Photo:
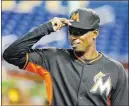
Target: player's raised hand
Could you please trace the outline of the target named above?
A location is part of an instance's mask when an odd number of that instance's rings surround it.
[[[53,30],[55,31],[59,30],[63,27],[67,25],[71,26],[70,25],[72,24],[70,23],[74,21],[73,20],[69,20],[65,18],[60,18],[56,17],[52,19],[51,22],[53,26]]]

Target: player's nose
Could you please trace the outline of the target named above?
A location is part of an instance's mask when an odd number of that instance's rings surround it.
[[[72,35],[71,34],[70,38],[72,41],[77,39],[77,37],[76,37]]]

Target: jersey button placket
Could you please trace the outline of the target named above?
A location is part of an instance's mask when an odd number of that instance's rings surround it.
[[[82,95],[81,93],[79,99],[82,100],[83,98],[82,99]]]
[[[81,94],[80,92],[79,99],[82,100],[83,98],[83,96],[84,92],[82,92]]]
[[[85,83],[87,78],[86,78],[81,81],[84,83]],[[86,68],[88,68],[88,65],[85,65]]]
[[[83,75],[83,71],[84,71],[85,64],[83,64],[83,67],[81,75],[81,80],[80,78],[81,81],[80,82],[78,95],[78,99],[81,100],[83,99],[82,87],[81,87],[83,83],[82,79]],[[78,100],[77,106],[79,105],[79,101]]]

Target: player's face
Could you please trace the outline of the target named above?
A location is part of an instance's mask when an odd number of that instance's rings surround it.
[[[89,30],[85,31],[87,30],[80,32],[82,31],[79,32],[78,28],[74,28],[76,29],[69,29],[69,34],[70,34],[69,38],[71,42],[71,45],[74,51],[77,52],[86,52],[88,48],[89,47],[93,45],[94,43],[94,38],[97,38],[95,36],[97,35],[94,35],[98,33],[93,33],[96,31],[92,30]]]

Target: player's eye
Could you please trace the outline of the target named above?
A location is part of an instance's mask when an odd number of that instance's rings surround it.
[[[93,31],[95,29],[90,29],[86,30],[88,29],[83,29],[71,27],[69,27],[69,34],[72,35],[77,36],[81,36],[89,32],[89,31]]]

